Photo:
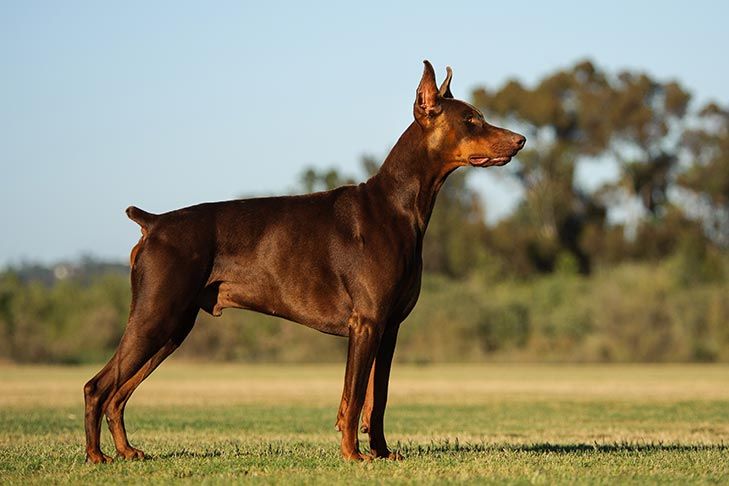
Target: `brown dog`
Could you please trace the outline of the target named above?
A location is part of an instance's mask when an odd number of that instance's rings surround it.
[[[525,144],[525,137],[488,124],[476,108],[453,98],[450,89],[451,69],[439,90],[431,64],[427,61],[417,90],[413,122],[399,139],[377,174],[364,183],[301,196],[261,198],[202,204],[155,216],[131,206],[126,214],[141,226],[142,237],[131,253],[132,302],[127,328],[110,362],[84,386],[87,460],[96,463],[112,460],[100,450],[101,415],[105,412],[118,454],[126,458],[143,458],[143,452],[129,445],[123,419],[125,405],[136,387],[183,342],[193,326],[200,308],[218,317],[224,308],[243,308],[282,317],[330,334],[350,337],[343,393],[336,424],[342,433],[341,450],[344,458],[362,460],[356,429],[362,412],[362,430],[369,433],[372,457],[400,458],[388,449],[383,429],[390,369],[399,326],[413,308],[419,296],[422,270],[422,242],[438,191],[449,174],[458,167],[470,165],[481,167],[506,164]]]

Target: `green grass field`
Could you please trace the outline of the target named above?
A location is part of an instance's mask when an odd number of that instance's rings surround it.
[[[346,463],[340,459],[334,421],[340,397],[344,365],[269,366],[167,363],[142,385],[128,406],[127,422],[131,443],[149,454],[149,460],[96,466],[83,463],[82,386],[97,367],[0,367],[0,480],[1,484],[147,482],[223,483],[252,480],[277,483],[454,482],[533,483],[729,483],[729,366],[709,365],[562,366],[558,365],[445,365],[418,367],[395,365],[386,424],[390,444],[407,456],[404,462]],[[113,453],[110,437],[104,426],[105,452]]]

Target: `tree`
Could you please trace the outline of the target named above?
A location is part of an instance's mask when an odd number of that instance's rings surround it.
[[[660,216],[659,212],[668,201],[667,190],[677,169],[678,157],[680,149],[680,136],[690,96],[677,82],[661,83],[642,73],[633,73],[625,71],[619,74],[614,82],[614,98],[608,106],[606,123],[613,134],[609,148],[621,166],[623,173],[622,186],[629,194],[639,199],[644,209],[653,217]]]
[[[677,170],[679,147],[677,134],[681,129],[689,99],[688,93],[676,82],[659,82],[643,73],[624,72],[611,76],[588,61],[583,61],[548,76],[529,89],[513,79],[496,91],[479,88],[473,92],[473,103],[504,123],[524,128],[529,141],[510,174],[523,186],[526,197],[514,216],[522,223],[534,227],[533,233],[525,239],[535,267],[543,271],[552,271],[564,254],[569,254],[582,274],[590,273],[592,261],[599,256],[595,243],[601,239],[596,233],[604,231],[608,205],[614,207],[627,199],[637,199],[647,215],[658,217],[667,201],[668,187]],[[619,181],[592,193],[580,187],[575,179],[577,164],[587,160],[618,164],[622,175]]]
[[[598,106],[605,102],[610,91],[606,77],[588,62],[583,62],[570,69],[548,76],[531,89],[512,79],[494,93],[480,87],[472,94],[475,105],[511,126],[523,127],[529,141],[510,173],[524,188],[525,198],[513,216],[519,224],[529,229],[522,240],[526,246],[523,250],[538,271],[552,271],[564,253],[570,255],[581,273],[586,274],[591,271],[591,260],[580,239],[586,227],[594,222],[601,227],[605,212],[600,202],[578,187],[575,181],[576,165],[580,157],[599,154],[605,149],[609,138],[604,124],[599,123]]]
[[[690,167],[678,176],[678,185],[688,192],[690,210],[702,221],[707,235],[714,241],[724,247],[729,246],[729,110],[723,108],[711,102],[699,112],[701,124],[696,128],[685,132],[682,140],[691,157]]]

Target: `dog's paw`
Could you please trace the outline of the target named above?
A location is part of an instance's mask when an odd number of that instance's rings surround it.
[[[400,461],[405,459],[399,452],[386,450],[384,453],[380,453],[375,450],[372,450],[369,455],[373,459],[381,459],[385,460]]]
[[[342,453],[345,460],[358,462],[367,461],[371,461],[372,457],[367,454],[363,454],[358,451],[355,451],[351,453]]]
[[[86,462],[96,464],[109,463],[113,463],[113,458],[99,451],[97,452],[87,452],[86,457]]]
[[[118,451],[119,455],[126,460],[144,460],[145,456],[144,452],[140,450],[133,447],[129,447],[129,449],[122,451]]]

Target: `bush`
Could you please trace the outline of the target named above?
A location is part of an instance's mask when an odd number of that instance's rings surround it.
[[[401,361],[424,363],[429,362],[494,360],[559,361],[729,361],[729,285],[726,279],[727,258],[717,253],[695,251],[688,240],[674,258],[661,263],[625,263],[609,269],[599,269],[589,278],[577,274],[565,263],[563,271],[527,280],[499,280],[493,283],[493,270],[484,265],[469,278],[455,280],[441,275],[425,274],[419,303],[402,326],[395,358]],[[10,271],[0,275],[0,360],[25,362],[79,363],[104,361],[112,355],[126,324],[130,294],[127,275],[109,274],[86,280],[66,279],[51,285],[23,281]],[[230,309],[217,319],[201,312],[195,328],[176,356],[195,360],[300,362],[305,361],[344,361],[347,347],[346,339],[331,337],[278,318]]]

